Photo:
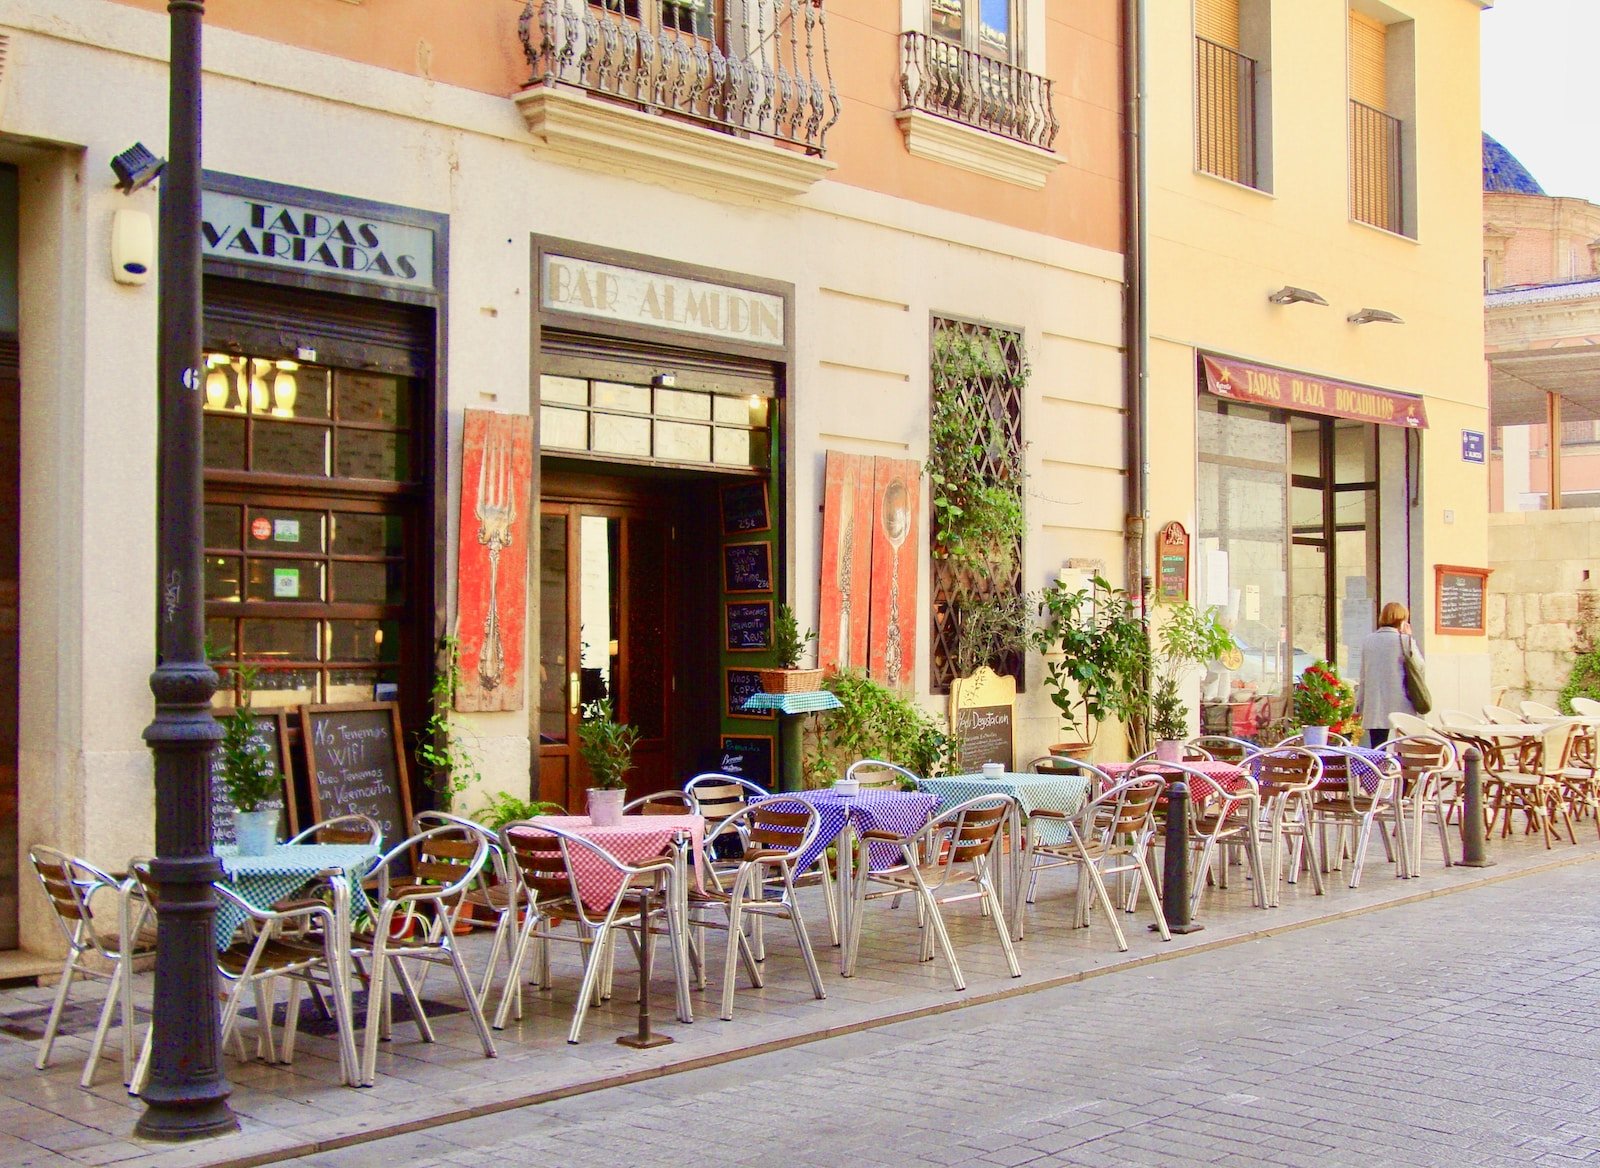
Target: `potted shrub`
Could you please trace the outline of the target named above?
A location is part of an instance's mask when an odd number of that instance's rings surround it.
[[[1344,733],[1349,730],[1355,715],[1355,701],[1353,689],[1349,682],[1340,677],[1334,664],[1324,660],[1315,662],[1303,671],[1294,688],[1294,710],[1306,746],[1326,745],[1329,731]]]
[[[853,761],[868,757],[894,762],[924,777],[959,773],[959,741],[914,702],[869,679],[860,670],[844,670],[830,674],[823,685],[841,701],[842,707],[812,721],[807,729],[804,770],[807,787],[829,787]]]
[[[598,826],[614,826],[621,822],[621,808],[625,794],[625,775],[633,767],[632,752],[641,734],[636,727],[615,721],[609,698],[585,704],[579,727],[579,753],[589,772],[592,785],[588,790],[588,810],[591,821]]]
[[[1045,657],[1045,688],[1059,712],[1069,740],[1051,747],[1052,754],[1082,753],[1094,744],[1099,723],[1109,717],[1121,720],[1140,739],[1148,704],[1143,689],[1148,667],[1149,646],[1145,628],[1131,597],[1096,574],[1084,590],[1058,582],[1043,591],[1039,599],[1040,623],[1033,636],[1034,645]]]
[[[776,608],[773,627],[774,643],[779,668],[758,670],[763,692],[776,694],[810,692],[820,689],[824,672],[820,668],[800,669],[800,661],[807,648],[816,638],[816,631],[808,629],[802,636],[795,614],[787,604],[780,602]]]
[[[1180,694],[1181,685],[1186,676],[1196,668],[1219,658],[1236,646],[1231,634],[1219,622],[1219,609],[1214,606],[1201,611],[1187,601],[1171,607],[1155,638],[1156,650],[1153,654],[1154,691],[1151,703],[1150,730],[1156,742],[1157,756],[1165,760],[1179,761],[1183,742],[1188,732],[1188,710]]]
[[[263,806],[280,793],[281,783],[271,764],[268,745],[257,739],[257,726],[251,714],[250,697],[254,678],[247,672],[243,680],[241,704],[224,720],[224,735],[220,745],[222,781],[234,808],[235,831],[239,855],[264,855],[276,845],[280,808]]]
[[[1002,672],[1008,657],[1027,648],[1032,625],[1032,599],[1015,593],[980,595],[964,591],[951,602],[955,612],[956,635],[952,662],[959,681],[970,677],[986,666],[998,673]]]

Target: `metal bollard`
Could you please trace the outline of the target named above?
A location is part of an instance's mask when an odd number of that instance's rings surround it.
[[[1481,755],[1477,749],[1468,748],[1463,753],[1464,788],[1461,815],[1463,855],[1459,862],[1461,866],[1480,868],[1494,866],[1495,862],[1487,856],[1487,834],[1483,825],[1483,801]]]
[[[1189,791],[1181,771],[1168,784],[1166,789],[1165,852],[1163,864],[1162,906],[1170,934],[1186,934],[1200,931],[1204,926],[1193,922],[1190,909],[1187,806]],[[1159,931],[1153,923],[1149,928]]]

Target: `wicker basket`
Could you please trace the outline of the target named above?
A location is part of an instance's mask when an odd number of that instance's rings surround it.
[[[822,669],[766,669],[758,671],[763,693],[780,694],[813,692],[821,689],[824,673]]]

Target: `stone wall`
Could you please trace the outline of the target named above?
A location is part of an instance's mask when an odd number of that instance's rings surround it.
[[[1489,564],[1494,573],[1489,579],[1486,613],[1493,686],[1507,688],[1501,703],[1513,706],[1524,698],[1553,705],[1568,677],[1575,654],[1587,650],[1600,630],[1600,510],[1571,510],[1493,514],[1489,516]]]

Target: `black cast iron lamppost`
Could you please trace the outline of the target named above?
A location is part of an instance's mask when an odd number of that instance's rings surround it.
[[[213,882],[224,874],[211,849],[209,782],[210,757],[222,733],[209,708],[219,680],[205,659],[202,559],[203,490],[202,459],[204,374],[201,365],[201,47],[204,0],[170,0],[169,161],[161,182],[158,369],[159,664],[150,681],[157,711],[144,736],[154,755],[156,802],[156,857],[151,870],[159,891],[152,1068],[136,1133],[149,1139],[182,1140],[237,1131],[238,1124],[226,1102],[230,1089],[222,1071],[216,991]]]

